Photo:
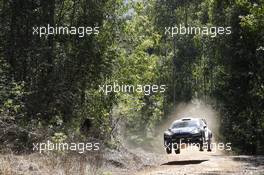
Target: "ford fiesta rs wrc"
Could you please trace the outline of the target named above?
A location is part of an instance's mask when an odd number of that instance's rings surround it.
[[[173,122],[168,130],[164,132],[164,143],[165,149],[168,154],[171,154],[173,150],[176,154],[179,154],[181,149],[182,145],[193,145],[198,146],[200,151],[203,151],[206,144],[207,151],[211,151],[212,132],[211,131],[208,127],[205,119],[197,118],[183,118]]]

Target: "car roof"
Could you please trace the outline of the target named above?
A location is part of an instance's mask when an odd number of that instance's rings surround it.
[[[183,118],[175,120],[173,123],[175,123],[183,121],[195,121],[204,120],[200,118],[194,118],[190,117],[192,118]]]

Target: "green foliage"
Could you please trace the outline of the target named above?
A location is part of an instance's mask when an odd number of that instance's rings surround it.
[[[164,27],[172,26],[182,24],[188,24],[192,26],[232,26],[232,34],[229,36],[219,36],[213,39],[205,36],[176,36],[172,39],[164,37],[159,44],[164,52],[160,52],[160,57],[164,57],[170,61],[165,62],[165,75],[168,85],[167,97],[165,103],[169,104],[191,99],[187,94],[191,94],[191,98],[198,98],[207,101],[208,98],[218,101],[216,106],[221,113],[221,131],[226,141],[231,141],[237,150],[247,153],[258,153],[263,152],[263,127],[263,82],[263,35],[264,13],[263,9],[264,1],[258,1],[253,2],[245,0],[227,1],[214,0],[212,1],[201,1],[201,3],[180,3],[180,1],[170,2],[157,2],[155,8],[156,28],[160,33],[164,32]]]
[[[162,85],[159,81],[159,75],[160,59],[157,54],[154,53],[161,39],[161,35],[157,32],[154,29],[151,13],[146,13],[152,8],[153,2],[133,2],[127,5],[134,8],[136,14],[132,18],[125,21],[122,28],[123,29],[120,34],[124,40],[123,42],[119,43],[119,49],[120,55],[117,61],[117,66],[113,78],[113,82],[118,82],[124,84],[137,86],[138,85],[154,85],[152,84]],[[125,132],[125,136],[130,136],[135,134],[139,136],[146,136],[149,132],[154,129],[163,116],[162,114],[163,106],[163,95],[160,93],[145,95],[143,91],[142,93],[119,94],[117,111],[122,118],[125,118],[127,129]]]
[[[53,133],[55,134],[51,137],[52,141],[52,142],[57,143],[65,143],[63,142],[67,139],[67,135],[63,134],[65,133],[57,132],[59,133]]]
[[[19,119],[15,120],[16,124],[31,129],[35,127],[40,128],[48,128],[55,132],[63,132],[67,135],[73,132],[80,133],[80,127],[82,123],[87,118],[93,120],[93,127],[98,129],[98,137],[99,137],[109,132],[109,117],[111,109],[115,101],[114,97],[104,99],[103,94],[98,93],[98,86],[103,83],[105,79],[111,77],[114,61],[118,55],[115,53],[116,47],[116,41],[115,26],[119,21],[118,16],[119,11],[117,10],[123,2],[119,0],[97,1],[41,1],[32,2],[27,0],[21,0],[12,2],[0,1],[1,25],[1,34],[0,59],[1,63],[0,72],[0,104],[1,118],[4,112],[11,116]],[[98,26],[100,29],[100,35],[96,36],[92,35],[81,38],[67,35],[53,36],[42,38],[32,35],[32,27],[39,26],[47,26],[47,24],[59,26],[89,26],[93,27]]]
[[[9,68],[7,64],[6,64],[4,60],[0,60],[1,64],[0,69],[0,74],[1,78],[0,83],[0,114],[3,116],[13,116],[20,113],[20,117],[24,115],[24,110],[23,112],[24,107],[24,103],[22,101],[23,96],[25,95],[24,82],[20,83],[18,83],[9,78],[8,73],[9,75]]]

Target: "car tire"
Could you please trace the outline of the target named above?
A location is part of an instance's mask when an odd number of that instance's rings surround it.
[[[167,154],[171,154],[172,152],[172,144],[170,142],[166,142],[165,140],[166,152]]]
[[[204,145],[203,138],[201,142],[200,140],[199,147],[199,151],[204,151],[203,148],[203,143]]]
[[[167,154],[171,154],[172,152],[173,151],[169,148],[166,148],[166,152]]]
[[[209,152],[213,151],[211,149],[211,138],[209,138],[208,142],[208,146],[207,151]]]
[[[175,150],[175,154],[180,154],[180,148],[176,149]]]

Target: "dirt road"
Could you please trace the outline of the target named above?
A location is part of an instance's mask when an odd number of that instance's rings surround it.
[[[77,155],[59,156],[58,155],[50,156],[37,154],[25,155],[14,155],[10,154],[6,155],[0,155],[0,175],[44,175],[57,174],[66,175],[70,174],[75,175],[205,175],[234,175],[264,175],[264,156],[228,156],[220,152],[215,153],[205,151],[200,153],[198,149],[191,151],[190,149],[182,150],[180,155],[175,155],[177,154],[167,155],[162,153],[148,152],[141,149],[137,149],[132,152],[126,150],[122,151],[112,150],[107,150],[107,154],[105,158],[101,159],[92,155],[90,157]]]
[[[197,150],[191,150],[187,148],[187,149],[181,151],[181,154],[177,155],[176,154],[168,155],[164,155],[165,161],[160,164],[156,166],[150,166],[139,172],[135,175],[185,175],[196,174],[194,175],[201,174],[213,175],[226,174],[242,174],[251,175],[249,174],[256,175],[254,174],[264,175],[264,157],[242,156],[228,156],[220,152],[206,152],[208,151],[200,152]]]

